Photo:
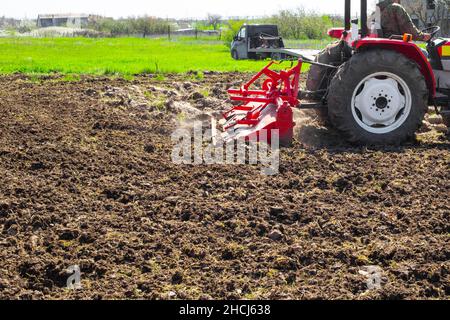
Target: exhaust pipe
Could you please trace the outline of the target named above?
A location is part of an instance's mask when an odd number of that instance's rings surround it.
[[[361,38],[364,38],[368,36],[368,28],[367,21],[368,23],[367,6],[367,0],[361,0]]]
[[[345,14],[344,18],[345,24],[345,31],[349,31],[351,28],[351,0],[345,0]]]

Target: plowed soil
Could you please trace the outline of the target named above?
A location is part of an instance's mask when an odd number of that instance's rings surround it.
[[[337,133],[321,127],[308,114],[298,114],[296,141],[292,148],[282,150],[280,174],[270,177],[261,175],[258,166],[234,165],[194,166],[173,164],[170,157],[172,149],[170,135],[180,122],[207,112],[213,113],[230,107],[225,90],[249,75],[208,73],[203,77],[168,76],[164,79],[147,76],[132,80],[87,77],[71,83],[58,76],[40,79],[17,75],[0,77],[0,299],[105,299],[109,298],[182,299],[320,299],[448,299],[450,295],[449,228],[450,200],[450,143],[436,117],[432,116],[416,140],[402,147],[371,149],[351,146],[342,141]],[[66,289],[67,267],[80,265],[82,290]],[[381,269],[381,287],[369,290],[365,273],[369,265]]]

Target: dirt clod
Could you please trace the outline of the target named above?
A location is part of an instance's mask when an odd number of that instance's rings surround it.
[[[279,241],[283,239],[283,235],[280,231],[275,229],[276,230],[272,230],[268,235],[269,238],[275,241]]]
[[[181,284],[183,281],[183,276],[181,272],[180,271],[176,271],[172,276],[172,279],[171,277],[172,284],[176,284],[174,285]]]
[[[193,100],[199,100],[204,98],[204,95],[198,92],[195,92],[191,94],[189,98]]]

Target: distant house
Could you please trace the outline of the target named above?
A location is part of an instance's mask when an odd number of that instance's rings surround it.
[[[38,14],[37,25],[39,28],[52,27],[84,27],[88,25],[89,15],[85,14],[43,14],[39,15]]]

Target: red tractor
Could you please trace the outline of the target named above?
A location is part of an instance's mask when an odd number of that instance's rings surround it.
[[[282,145],[291,145],[294,123],[289,108],[314,108],[324,122],[339,130],[347,140],[353,143],[372,145],[399,144],[412,137],[421,126],[429,105],[435,106],[447,125],[450,126],[450,39],[437,38],[440,27],[428,28],[424,31],[433,35],[427,44],[427,54],[413,41],[409,34],[393,36],[387,39],[380,36],[374,22],[370,31],[367,25],[367,0],[361,0],[361,28],[357,28],[359,22],[351,19],[351,0],[345,0],[345,28],[329,30],[329,35],[340,40],[321,52],[313,61],[303,58],[296,67],[289,71],[273,72],[268,66],[243,87],[237,90],[229,90],[233,100],[242,100],[244,104],[234,108],[225,115],[225,139],[258,136],[262,129],[278,129]],[[301,91],[298,84],[302,63],[312,63],[307,83],[307,90]],[[260,91],[250,87],[262,76],[267,76]],[[301,104],[299,98],[306,98],[314,103]]]

